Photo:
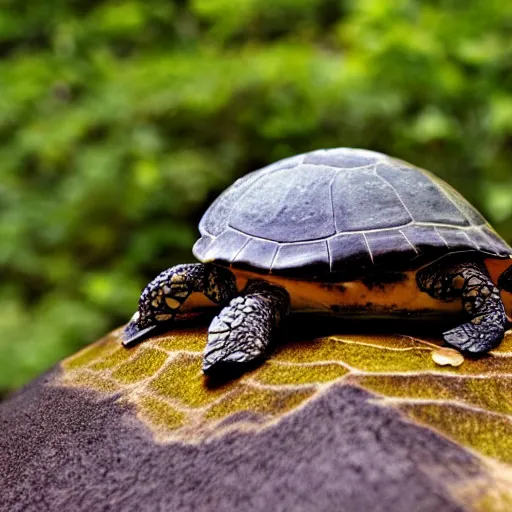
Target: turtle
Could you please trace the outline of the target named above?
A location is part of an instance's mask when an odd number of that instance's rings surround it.
[[[145,287],[139,299],[138,309],[123,331],[123,345],[128,347],[171,325],[179,314],[216,306],[220,311],[210,323],[202,368],[206,375],[228,368],[242,368],[256,364],[269,355],[285,318],[294,312],[324,314],[342,318],[407,318],[429,320],[465,315],[464,322],[442,333],[445,343],[465,353],[473,355],[484,354],[499,345],[509,324],[512,307],[512,249],[473,206],[452,187],[432,173],[406,162],[375,151],[342,147],[312,151],[283,159],[242,177],[225,190],[206,211],[199,224],[200,237],[191,251],[199,262],[176,265],[162,272]]]

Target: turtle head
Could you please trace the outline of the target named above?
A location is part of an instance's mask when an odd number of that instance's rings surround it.
[[[158,278],[148,284],[140,296],[138,309],[124,329],[123,334],[123,346],[130,346],[147,338],[151,335],[156,333],[159,328],[174,318],[174,313],[167,303],[162,284],[162,280]]]

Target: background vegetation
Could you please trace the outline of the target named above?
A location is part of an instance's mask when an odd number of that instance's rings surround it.
[[[127,320],[135,310],[140,289],[161,270],[176,263],[190,261],[198,218],[211,200],[236,177],[282,157],[317,148],[347,145],[384,151],[436,171],[478,206],[508,241],[512,239],[512,2],[505,0],[429,0],[422,2],[399,0],[91,0],[0,0],[0,389],[5,391],[19,386],[61,358]]]

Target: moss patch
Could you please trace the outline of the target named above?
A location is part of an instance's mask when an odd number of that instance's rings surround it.
[[[297,406],[312,395],[315,389],[307,390],[282,390],[260,389],[252,387],[244,387],[240,386],[232,395],[226,397],[211,407],[204,416],[208,419],[222,419],[236,412],[245,411],[249,411],[272,416],[281,414]]]
[[[189,407],[202,407],[215,400],[237,385],[237,381],[233,381],[223,386],[212,389],[208,388],[201,369],[202,361],[200,355],[194,356],[187,354],[180,354],[166,365],[162,372],[149,384],[149,389],[164,397],[178,400],[185,405]]]
[[[344,338],[331,336],[333,337],[315,339],[310,341],[290,343],[279,347],[273,359],[298,364],[307,363],[337,361],[344,363],[358,370],[376,373],[410,372],[429,371],[443,373],[475,375],[492,374],[508,374],[512,376],[512,358],[500,356],[487,355],[478,359],[466,359],[461,367],[440,367],[432,361],[430,348],[426,346],[413,348],[409,350],[397,350],[377,344],[379,337],[360,337],[364,344],[356,341],[356,337],[351,337],[351,343]]]
[[[170,430],[175,430],[183,426],[186,421],[186,415],[161,399],[146,394],[139,397],[137,401],[137,409],[140,415],[156,427],[164,427]]]
[[[369,390],[391,397],[433,400],[448,400],[462,402],[497,413],[512,414],[512,378],[508,379],[503,378],[497,379],[490,377],[485,378],[467,377],[459,378],[455,376],[441,375],[390,375],[380,376],[353,376],[349,380]]]
[[[321,383],[335,380],[347,374],[349,370],[338,364],[297,365],[273,364],[270,362],[253,374],[252,378],[264,384],[277,385],[291,385]]]
[[[118,347],[111,337],[107,337],[98,342],[87,347],[65,360],[61,364],[64,369],[70,370],[84,367],[95,361],[109,359],[109,357]]]
[[[116,382],[110,379],[86,370],[75,372],[71,380],[71,385],[76,386],[81,386],[105,393],[111,393],[119,391],[122,388]]]
[[[207,331],[205,327],[204,329],[180,329],[155,338],[154,343],[157,346],[166,350],[173,351],[185,351],[202,353],[207,342]]]
[[[99,358],[88,366],[92,369],[98,371],[106,370],[114,368],[136,354],[140,347],[133,349],[127,349],[117,344],[115,350],[103,358]]]
[[[122,364],[112,373],[112,377],[123,383],[133,383],[138,382],[154,375],[160,367],[164,364],[168,357],[166,353],[160,350],[152,348],[142,348],[136,353],[135,357]]]
[[[299,363],[305,363],[325,361],[340,361],[360,370],[372,372],[415,371],[435,368],[435,364],[431,361],[430,350],[421,348],[414,348],[405,352],[396,350],[385,349],[378,346],[363,345],[358,343],[348,343],[342,339],[332,337],[319,339],[308,342],[285,345],[278,351],[277,360]]]
[[[458,442],[473,449],[487,456],[492,457],[506,463],[512,463],[512,422],[510,418],[493,414],[466,409],[455,405],[419,404],[403,404],[400,408],[416,419],[439,430]]]
[[[428,349],[433,345],[441,345],[443,340],[437,339],[428,340],[424,339],[421,340],[413,337],[398,335],[373,335],[349,335],[341,337],[339,336],[332,336],[331,338],[347,342],[351,342],[359,344],[372,345],[383,348],[403,351],[412,348],[419,348]]]

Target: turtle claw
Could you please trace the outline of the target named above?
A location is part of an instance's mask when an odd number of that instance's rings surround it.
[[[135,314],[127,325],[123,331],[122,336],[122,345],[126,347],[130,347],[148,338],[149,333],[155,330],[158,326],[157,324],[151,325],[147,327],[141,329],[139,326],[138,321],[139,316],[137,312]]]
[[[253,358],[246,358],[245,354],[241,357],[241,352],[236,352],[232,354],[222,355],[218,357],[205,357],[203,360],[202,370],[204,374],[208,376],[237,374],[242,373],[252,367],[256,367],[263,358],[262,353]]]

